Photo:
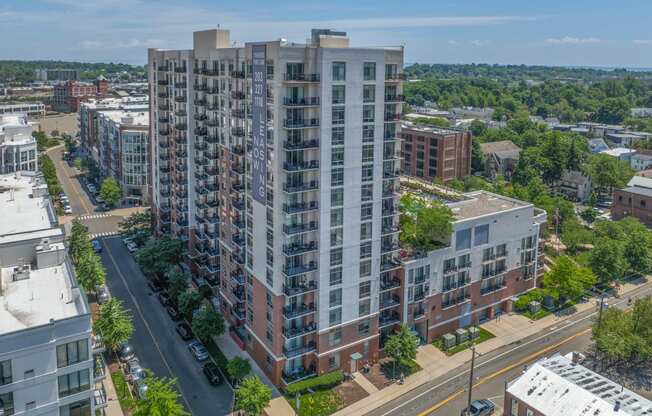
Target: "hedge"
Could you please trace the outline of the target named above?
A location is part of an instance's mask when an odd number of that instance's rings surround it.
[[[288,395],[295,395],[299,393],[303,393],[310,389],[312,390],[319,389],[326,389],[339,384],[344,380],[344,376],[341,370],[338,370],[333,372],[327,373],[319,376],[304,380],[291,384],[285,389]]]

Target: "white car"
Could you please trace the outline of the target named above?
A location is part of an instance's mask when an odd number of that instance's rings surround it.
[[[130,241],[130,242],[126,244],[126,246],[129,252],[132,253],[136,252],[138,248],[136,244],[132,241]]]
[[[64,213],[69,215],[73,213],[72,208],[68,205],[66,205],[63,210],[64,210]]]

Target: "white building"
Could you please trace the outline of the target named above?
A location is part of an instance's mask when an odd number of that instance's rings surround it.
[[[36,140],[32,135],[32,123],[28,122],[26,114],[6,114],[0,116],[0,174],[10,173],[20,171],[29,171],[34,172],[38,170],[37,149],[37,144]]]
[[[601,151],[599,153],[614,157],[624,161],[630,161],[631,157],[636,153],[636,150],[634,149],[618,147],[619,148],[614,148]]]
[[[639,108],[634,108],[630,109],[630,113],[632,117],[634,117],[647,118],[652,117],[652,108],[648,107],[643,107]]]
[[[149,198],[148,192],[149,174],[149,112],[142,112],[119,110],[103,110],[98,112],[98,159],[101,175],[105,177],[114,177],[120,185],[123,192],[123,198],[126,203],[133,205],[147,205]]]
[[[40,102],[17,102],[19,103],[0,104],[0,116],[4,114],[9,114],[20,113],[25,114],[31,117],[39,117],[45,115],[45,105]]]
[[[67,258],[63,231],[59,225],[45,186],[33,176],[0,175],[0,205],[3,217],[0,223],[0,414],[13,415],[92,415],[96,409],[105,403],[103,390],[93,387],[103,376],[103,370],[96,372],[91,340],[92,330],[90,311],[85,296],[76,283],[73,268]]]
[[[640,153],[636,153],[631,156],[630,163],[631,168],[635,171],[641,171],[649,169],[652,165],[652,155]]]
[[[394,273],[397,232],[392,226],[397,220],[398,147],[397,136],[401,109],[403,48],[351,48],[345,33],[314,29],[308,43],[294,43],[281,39],[234,47],[226,30],[195,31],[192,50],[149,50],[149,63],[152,144],[153,208],[160,233],[169,233],[189,242],[189,260],[192,273],[220,279],[223,287],[212,289],[221,296],[223,312],[238,339],[275,383],[289,383],[306,376],[339,368],[349,370],[359,362],[378,359],[378,294],[381,275]],[[256,48],[257,59],[251,59]]]
[[[589,415],[612,416],[643,416],[652,414],[652,402],[619,384],[581,365],[579,353],[572,353],[565,356],[557,355],[543,359],[530,366],[516,379],[506,384],[503,415],[510,416],[528,415],[537,416],[585,416]]]

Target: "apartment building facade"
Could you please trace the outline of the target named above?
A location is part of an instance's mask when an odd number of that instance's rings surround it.
[[[45,115],[45,105],[40,102],[16,102],[18,103],[0,104],[0,116],[4,114],[13,114],[18,113],[25,114],[32,117],[39,117]]]
[[[429,181],[437,179],[445,182],[455,179],[463,179],[471,174],[471,133],[468,131],[439,128],[404,122],[401,129],[401,155],[401,166],[402,174],[419,178]]]
[[[81,102],[95,98],[107,97],[109,85],[108,82],[102,75],[92,83],[87,82],[67,81],[60,83],[54,86],[52,104],[54,110],[62,112],[78,112]]]
[[[104,110],[97,112],[98,120],[98,156],[97,160],[102,177],[113,177],[118,181],[123,193],[123,201],[129,205],[147,205],[149,201],[149,148],[149,111]]]
[[[16,172],[36,172],[38,169],[38,156],[36,139],[32,135],[32,123],[29,122],[26,114],[5,114],[0,116],[0,174]]]
[[[35,175],[12,174],[0,176],[0,204],[3,208],[3,220],[0,224],[0,415],[78,415],[89,416],[107,404],[103,388],[95,386],[105,377],[103,360],[94,356],[98,351],[92,341],[92,329],[90,309],[82,290],[77,286],[73,268],[66,254],[64,231],[59,226],[54,209],[47,193],[47,188]]]
[[[393,317],[410,326],[423,342],[431,342],[442,335],[492,318],[497,314],[511,311],[512,298],[536,287],[536,278],[542,266],[539,258],[543,251],[539,241],[546,219],[546,213],[525,202],[483,191],[478,191],[460,195],[448,204],[454,216],[453,232],[445,247],[415,256],[404,253],[403,264],[404,276],[381,295],[381,305],[388,305],[381,309],[381,317]],[[381,336],[388,336],[391,332],[381,332]]]
[[[232,46],[227,30],[196,31],[192,51],[149,50],[152,188],[153,207],[159,233],[175,235],[188,243],[191,273],[219,278],[216,288],[232,337],[255,359],[273,381],[281,385],[341,367],[348,371],[365,361],[379,357],[378,313],[381,275],[393,273],[401,265],[397,260],[398,133],[401,108],[403,48],[352,48],[345,33],[315,29],[306,45],[281,40]]]

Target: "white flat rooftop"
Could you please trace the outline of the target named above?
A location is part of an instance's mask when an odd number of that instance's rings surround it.
[[[87,313],[87,309],[80,295],[79,289],[73,287],[72,275],[66,262],[60,265],[47,268],[32,270],[28,279],[13,281],[13,267],[0,268],[0,335],[46,324],[52,320],[59,320]]]
[[[9,234],[24,233],[51,228],[56,220],[52,207],[47,197],[31,198],[33,188],[36,184],[34,176],[7,174],[5,175],[0,175],[0,236],[5,236]]]

